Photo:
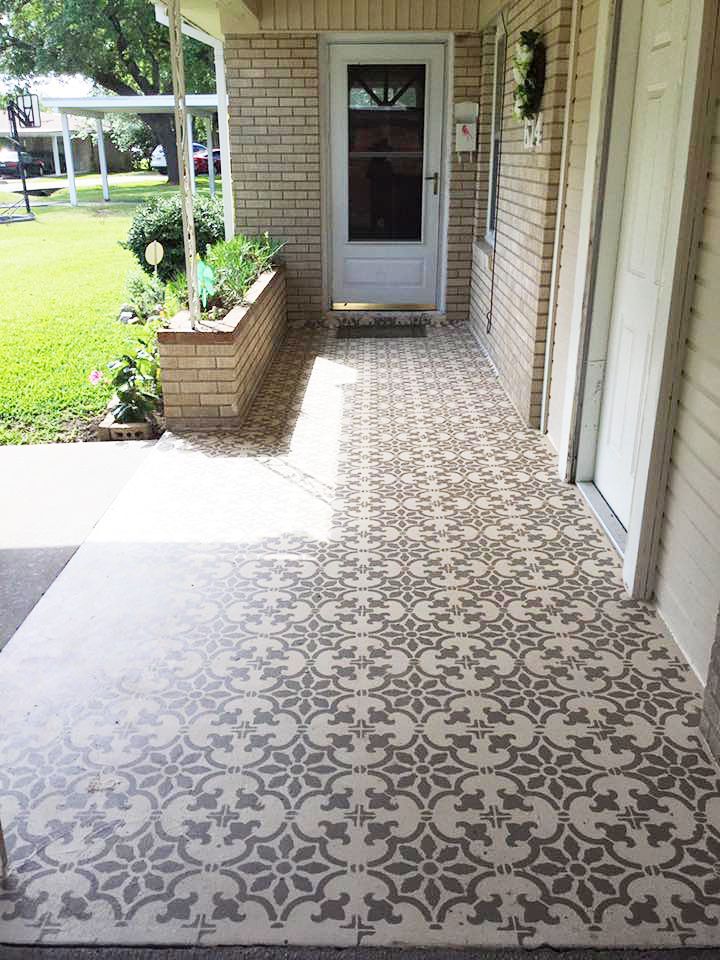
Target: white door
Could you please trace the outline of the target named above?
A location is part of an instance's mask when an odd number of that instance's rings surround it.
[[[637,466],[643,408],[650,383],[656,383],[660,372],[650,368],[663,266],[666,225],[673,175],[676,131],[680,107],[690,0],[644,0],[639,52],[619,248],[595,468],[594,483],[626,530],[629,526],[632,497]]]
[[[445,49],[441,43],[340,43],[330,46],[332,205],[332,299],[334,308],[434,308],[437,304],[440,207],[442,194],[442,150],[444,119]]]

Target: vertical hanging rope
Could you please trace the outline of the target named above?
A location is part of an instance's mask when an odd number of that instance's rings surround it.
[[[498,131],[498,145],[496,162],[497,174],[494,180],[493,189],[494,193],[493,200],[495,215],[495,242],[492,259],[490,298],[489,309],[486,315],[486,333],[490,334],[492,327],[493,319],[496,263],[498,244],[499,200],[499,192],[503,147],[503,136],[505,101],[507,46],[507,27],[504,12],[501,11],[505,40],[502,64],[502,78],[500,96],[500,119]],[[495,84],[495,76],[493,80]]]
[[[196,327],[200,317],[200,304],[198,295],[196,245],[188,150],[183,49],[182,22],[178,0],[168,0],[167,6],[169,25],[171,69],[174,98],[174,113],[180,187],[181,207],[190,317],[192,328]]]

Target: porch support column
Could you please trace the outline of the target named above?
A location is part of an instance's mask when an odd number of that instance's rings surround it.
[[[70,205],[77,206],[78,202],[75,178],[74,162],[73,158],[68,116],[65,112],[61,112],[61,122],[66,169],[70,199]]]
[[[208,155],[208,174],[210,195],[214,197],[216,193],[213,148],[213,119],[211,114],[206,120],[206,144]]]
[[[191,190],[193,195],[195,195],[197,189],[196,185],[193,143],[193,129],[192,124],[193,116],[188,111],[187,116],[187,138],[189,162],[189,171]]]
[[[58,135],[54,134],[51,139],[52,147],[54,171],[55,175],[59,175],[61,172],[58,139]]]
[[[102,123],[102,117],[96,118],[96,129],[98,153],[102,185],[103,198],[105,202],[109,202],[109,191],[107,162],[105,149],[104,134]]]
[[[228,99],[225,70],[224,51],[222,41],[215,41],[213,45],[214,53],[216,88],[218,103],[218,127],[221,163],[222,195],[224,215],[225,239],[231,239],[235,233],[235,218],[231,164]]]
[[[182,29],[182,21],[178,0],[168,0],[167,7],[168,15],[172,80],[174,99],[174,112],[181,206],[190,320],[193,329],[197,326],[200,316],[200,305],[198,296],[195,229],[194,223],[192,190],[189,172],[193,165],[188,163],[188,146],[186,142],[188,129],[186,109]]]

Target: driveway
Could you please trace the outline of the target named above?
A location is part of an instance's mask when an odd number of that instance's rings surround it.
[[[0,650],[10,638],[90,532],[153,446],[152,442],[126,443],[74,443],[0,447]]]

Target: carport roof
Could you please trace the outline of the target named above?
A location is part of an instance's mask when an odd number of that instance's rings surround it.
[[[78,116],[101,117],[108,113],[163,113],[172,114],[174,110],[174,99],[172,94],[164,95],[99,96],[72,98],[43,98],[43,107],[67,114]],[[208,116],[217,113],[217,94],[188,94],[185,99],[188,112],[197,116]]]

